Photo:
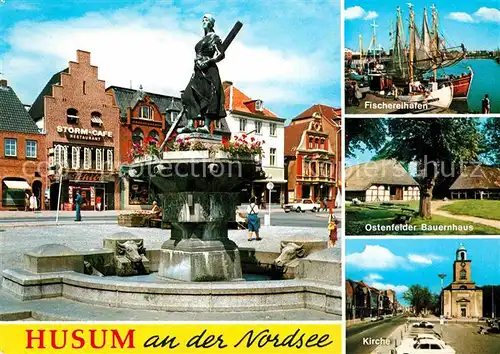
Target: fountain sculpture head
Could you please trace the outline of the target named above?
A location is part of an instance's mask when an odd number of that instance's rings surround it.
[[[302,244],[301,246],[294,243],[287,243],[281,242],[281,247],[282,251],[279,257],[274,261],[276,265],[281,266],[285,266],[289,264],[297,258],[301,258],[305,256],[305,250]]]
[[[143,245],[143,241],[142,240],[137,243],[133,240],[129,240],[123,243],[117,242],[117,254],[124,256],[129,260],[134,263],[141,262],[142,260],[141,254],[145,254],[145,249]]]

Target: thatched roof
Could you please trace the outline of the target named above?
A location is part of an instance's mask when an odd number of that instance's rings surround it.
[[[384,159],[382,160],[368,162],[346,168],[346,191],[364,191],[368,189],[373,185],[389,185],[412,186],[420,186],[408,173],[399,162],[393,159]]]
[[[470,166],[467,166],[460,175],[450,188],[450,190],[456,190],[493,189],[500,189],[500,168],[481,165],[474,165]]]

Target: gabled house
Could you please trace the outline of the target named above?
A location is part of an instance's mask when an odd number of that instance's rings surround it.
[[[345,186],[346,200],[352,200],[355,198],[365,202],[384,202],[396,200],[410,201],[413,200],[419,200],[419,185],[415,180],[403,167],[400,163],[393,159],[381,159],[383,160],[372,161],[352,166],[346,168],[346,182]]]
[[[473,165],[465,167],[465,168],[455,182],[451,185],[450,190],[452,199],[500,199],[500,168],[483,165]]]

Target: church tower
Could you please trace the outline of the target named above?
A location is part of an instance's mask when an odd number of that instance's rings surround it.
[[[471,289],[475,288],[475,282],[472,281],[471,272],[471,260],[467,260],[467,251],[463,244],[460,244],[460,247],[456,251],[456,258],[454,262],[453,273],[453,279],[452,288],[457,289]]]
[[[478,288],[472,278],[471,268],[472,262],[468,257],[467,251],[464,245],[460,244],[459,248],[456,250],[456,254],[453,266],[453,282],[443,289],[443,305],[444,315],[456,318],[473,318],[482,317],[482,289]]]

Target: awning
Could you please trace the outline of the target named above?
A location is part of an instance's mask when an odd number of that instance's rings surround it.
[[[92,123],[102,125],[103,123],[102,119],[100,117],[94,116],[92,118],[91,116],[91,121]]]
[[[264,180],[256,180],[253,182],[263,183],[274,182],[272,183],[278,184],[282,184],[287,183],[287,180],[281,180],[275,179],[277,180],[269,179],[271,180],[267,179],[262,179]]]
[[[25,181],[18,181],[8,180],[4,180],[5,185],[10,189],[15,189],[22,190],[31,189],[30,185]]]

